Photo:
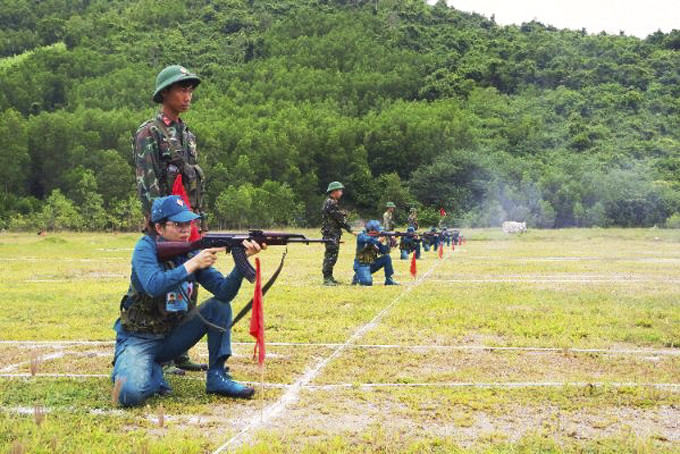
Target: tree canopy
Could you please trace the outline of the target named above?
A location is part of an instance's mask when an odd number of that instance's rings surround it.
[[[505,220],[524,220],[538,227],[677,225],[680,208],[680,29],[643,38],[554,28],[535,21],[516,26],[501,26],[479,15],[460,12],[441,1],[432,6],[421,0],[72,0],[17,0],[0,4],[0,112],[2,199],[0,203],[0,228],[136,229],[142,221],[135,193],[131,147],[134,131],[157,109],[151,101],[156,74],[166,65],[183,64],[204,80],[195,92],[192,110],[183,117],[197,136],[200,163],[206,172],[208,212],[213,225],[228,228],[318,224],[325,188],[330,181],[341,180],[347,189],[343,201],[357,218],[380,218],[386,200],[397,202],[396,220],[403,223],[411,206],[432,214],[443,206],[457,226],[493,226]]]

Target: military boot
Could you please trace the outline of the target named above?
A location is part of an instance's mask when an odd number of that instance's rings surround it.
[[[204,363],[196,363],[192,361],[187,352],[181,355],[174,359],[175,366],[180,369],[188,371],[208,371],[208,365]]]
[[[325,277],[324,280],[323,285],[326,286],[338,286],[336,285],[340,284],[331,277]]]
[[[231,376],[223,370],[219,369],[212,369],[207,372],[206,391],[209,394],[216,394],[239,398],[248,398],[252,397],[255,391],[254,388],[241,384],[231,379]]]
[[[390,278],[386,278],[384,286],[385,285],[400,285],[399,283],[395,281],[392,277],[388,277]]]

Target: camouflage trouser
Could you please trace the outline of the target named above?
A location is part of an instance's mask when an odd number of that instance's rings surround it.
[[[323,277],[328,278],[332,277],[333,273],[333,268],[337,261],[339,252],[339,238],[324,238],[327,239],[331,239],[336,240],[332,243],[325,243],[325,247],[326,249],[323,262],[322,269]]]

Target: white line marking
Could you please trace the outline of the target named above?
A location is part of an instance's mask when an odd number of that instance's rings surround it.
[[[662,278],[654,279],[621,278],[603,279],[560,279],[556,278],[536,279],[526,279],[500,278],[498,279],[431,279],[430,282],[457,283],[501,283],[505,282],[512,283],[572,283],[581,284],[586,283],[599,284],[614,283],[618,284],[625,283],[629,283],[633,284],[659,282],[670,283],[680,283],[680,280],[671,280]]]
[[[62,378],[101,378],[103,377],[110,378],[110,374],[70,374],[48,373],[36,373],[34,376],[29,373],[19,373],[15,374],[3,373],[0,377],[5,378],[22,378],[39,377]]]
[[[480,388],[516,388],[539,387],[564,387],[568,386],[585,387],[650,387],[664,389],[676,389],[680,390],[680,384],[674,383],[649,383],[621,382],[490,382],[486,383],[482,382],[436,382],[432,383],[385,383],[355,384],[349,383],[326,385],[308,385],[305,389],[314,390],[330,390],[342,388],[363,388],[402,387],[426,387],[449,388],[467,387]]]
[[[444,260],[436,260],[429,270],[425,273],[415,282],[407,287],[390,303],[384,308],[368,323],[353,333],[347,341],[336,348],[329,356],[322,360],[309,370],[292,385],[279,399],[279,400],[263,410],[261,415],[253,416],[245,427],[225,443],[215,450],[214,454],[222,452],[232,446],[242,444],[245,440],[247,435],[255,429],[266,424],[283,412],[288,405],[296,400],[301,390],[317,377],[326,365],[342,353],[349,344],[358,339],[375,326],[394,305],[406,295],[421,284]]]
[[[382,349],[428,350],[493,351],[512,351],[541,352],[550,353],[554,352],[563,353],[596,353],[616,355],[661,355],[680,356],[680,349],[608,349],[588,348],[554,347],[491,346],[481,345],[418,345],[396,344],[351,344],[345,348],[366,349]],[[0,341],[0,345],[12,345],[27,348],[38,348],[46,346],[94,345],[113,346],[116,341]],[[268,342],[267,346],[313,347],[336,348],[344,345],[339,343],[306,343],[284,342]],[[255,343],[249,342],[233,342],[232,346],[245,346],[252,347]]]
[[[5,373],[13,371],[25,365],[30,365],[34,361],[38,362],[47,361],[60,358],[65,356],[66,352],[57,352],[55,353],[38,356],[36,358],[18,363],[12,364],[0,369],[0,373]]]

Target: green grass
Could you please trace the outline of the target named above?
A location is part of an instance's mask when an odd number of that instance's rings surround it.
[[[506,236],[498,230],[465,230],[468,243],[440,261],[432,251],[418,263],[420,280],[414,281],[408,273],[409,262],[393,258],[400,287],[384,287],[379,274],[374,287],[321,287],[322,246],[291,245],[282,275],[265,298],[267,354],[265,383],[253,401],[239,401],[205,395],[202,373],[168,378],[175,394],[166,398],[151,398],[145,407],[121,410],[111,403],[111,344],[75,345],[0,344],[0,369],[9,374],[30,374],[32,358],[37,377],[0,377],[0,451],[28,452],[210,452],[231,438],[264,408],[278,401],[290,385],[323,361],[377,315],[376,323],[339,352],[278,416],[250,434],[248,445],[229,452],[490,452],[677,452],[680,448],[675,422],[680,416],[680,232],[667,229],[531,231],[521,236]],[[62,233],[45,236],[0,234],[0,260],[5,278],[0,284],[5,310],[0,315],[0,339],[19,341],[111,341],[120,298],[127,289],[131,252],[138,235]],[[262,375],[253,359],[247,318],[233,330],[234,357],[228,362],[236,379],[257,383]],[[353,239],[345,237],[335,275],[347,284],[352,278]],[[282,248],[273,247],[261,255],[265,279],[276,268]],[[530,382],[559,384],[555,386],[491,387],[454,386],[461,383],[506,384]],[[252,286],[246,282],[232,306],[239,311],[252,295]],[[200,342],[190,353],[196,359],[207,360],[206,342]],[[226,273],[234,265],[224,256],[217,267]],[[45,407],[44,420],[38,425],[32,410]],[[87,374],[99,376],[51,377],[40,374]],[[163,427],[157,422],[160,405],[166,415]],[[506,351],[480,347],[520,347]],[[676,384],[664,389],[646,384]],[[592,352],[571,349],[605,349]]]

